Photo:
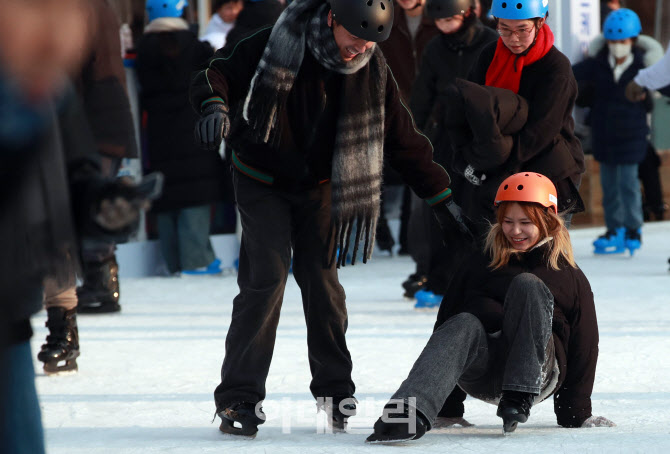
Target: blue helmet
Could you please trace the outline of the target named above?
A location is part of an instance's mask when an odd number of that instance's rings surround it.
[[[544,18],[548,12],[549,0],[493,0],[492,4],[491,13],[496,18],[515,20],[521,20],[537,18]]]
[[[603,25],[603,31],[605,39],[610,40],[622,40],[639,36],[642,30],[641,22],[637,14],[632,10],[625,8],[621,8],[610,13],[607,17]]]
[[[184,9],[188,4],[188,0],[147,0],[146,5],[146,9],[149,21],[151,21],[157,18],[168,17],[181,17]]]

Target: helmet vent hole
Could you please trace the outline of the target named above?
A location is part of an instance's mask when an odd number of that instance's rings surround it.
[[[526,173],[524,176],[528,176],[526,177],[530,176],[530,175]]]
[[[507,3],[505,2],[503,2],[501,6],[503,7],[501,8],[507,8]]]
[[[363,21],[361,24],[361,27],[365,29],[367,29],[368,25],[368,22],[367,21]]]
[[[367,5],[368,6],[372,6],[373,2],[373,0],[368,0]]]
[[[516,6],[517,9],[520,10],[523,8],[523,7],[522,3],[517,3]]]
[[[381,9],[384,10],[386,9],[385,5],[382,3],[380,3]]]
[[[168,6],[167,3],[164,3],[163,6],[163,8],[167,9]]]
[[[523,191],[523,185],[518,185],[517,188],[517,190],[521,191],[522,189]]]
[[[378,27],[378,32],[380,32],[380,33],[384,30],[384,26],[382,25]]]
[[[506,184],[503,189],[506,190],[508,189],[509,185]]]

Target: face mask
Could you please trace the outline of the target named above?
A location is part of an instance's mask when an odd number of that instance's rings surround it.
[[[624,58],[630,55],[632,48],[632,44],[613,43],[608,44],[610,54],[617,59]]]

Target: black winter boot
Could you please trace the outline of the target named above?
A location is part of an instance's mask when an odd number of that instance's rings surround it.
[[[404,288],[405,292],[403,296],[406,298],[413,299],[416,292],[420,290],[425,289],[428,280],[427,276],[415,274],[409,276],[407,280],[402,283],[402,287]]]
[[[392,404],[386,404],[384,411],[384,415],[378,419],[374,425],[374,432],[365,441],[369,443],[392,443],[420,439],[429,429],[429,424],[424,415],[415,409],[405,404],[402,412],[399,412],[396,406]]]
[[[68,310],[58,307],[51,307],[47,309],[48,318],[45,324],[49,329],[50,334],[46,338],[46,343],[42,345],[41,350],[37,356],[40,361],[44,362],[44,370],[47,375],[57,374],[61,372],[76,372],[78,369],[76,359],[80,354],[79,347],[78,332],[75,309]]]
[[[505,434],[513,432],[519,423],[525,423],[530,415],[530,409],[534,401],[534,394],[515,391],[503,391],[503,393],[497,411],[497,415],[503,419],[503,433]]]
[[[336,396],[331,398],[321,399],[317,402],[317,411],[325,411],[328,419],[327,419],[329,427],[335,432],[345,432],[349,416],[350,417],[356,415],[357,411],[357,400],[351,396]]]
[[[113,255],[112,257],[101,262],[86,262],[83,264],[84,272],[84,281],[82,286],[77,288],[78,305],[77,312],[82,313],[106,313],[117,312],[121,310],[119,303],[120,291],[118,279],[118,265]]]
[[[258,431],[257,426],[262,424],[266,421],[266,417],[261,407],[256,411],[256,404],[249,402],[239,402],[226,407],[223,411],[217,412],[222,421],[219,428],[221,432],[246,438],[254,438]]]

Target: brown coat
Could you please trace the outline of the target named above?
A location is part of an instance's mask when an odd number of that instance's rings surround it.
[[[435,25],[434,20],[424,16],[417,32],[415,39],[412,39],[407,23],[405,12],[401,7],[395,7],[394,20],[392,30],[388,40],[381,42],[380,46],[398,84],[403,99],[408,102],[410,98],[412,85],[418,73],[425,45],[440,32]]]

